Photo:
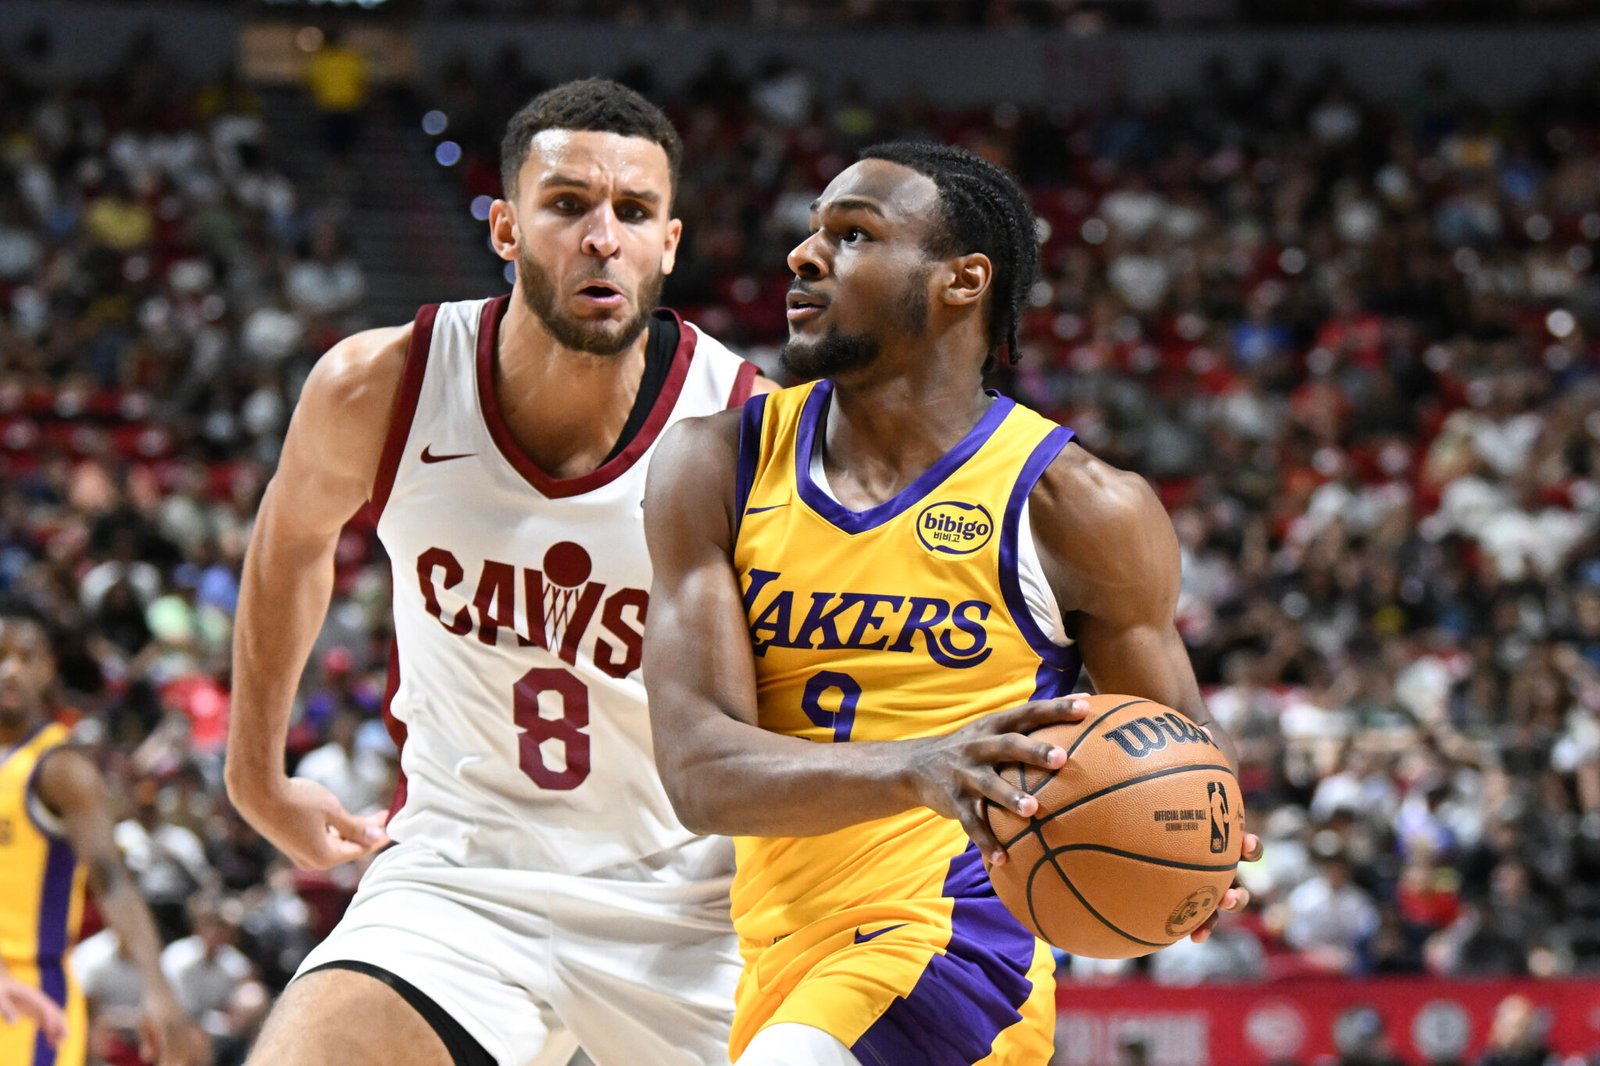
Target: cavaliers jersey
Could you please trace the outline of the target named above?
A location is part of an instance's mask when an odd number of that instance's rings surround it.
[[[0,758],[0,900],[0,958],[13,978],[42,990],[68,1011],[69,1034],[62,1047],[51,1049],[32,1023],[0,1024],[0,1063],[28,1066],[80,1066],[84,1062],[87,1016],[82,996],[65,962],[68,949],[76,943],[82,916],[86,874],[68,840],[33,791],[34,775],[44,755],[69,740],[66,727],[48,723]]]
[[[1038,570],[1027,514],[1028,494],[1072,433],[1000,396],[961,441],[897,496],[862,512],[846,509],[828,491],[819,455],[833,384],[824,381],[748,401],[741,424],[734,551],[756,664],[760,726],[817,743],[900,740],[947,734],[990,713],[1072,691],[1080,664]],[[746,959],[733,1035],[734,1057],[764,1024],[793,1021],[824,1028],[872,1064],[1044,1063],[1050,1055],[1054,1015],[1051,956],[997,900],[978,853],[957,822],[920,808],[817,836],[738,838],[732,913]]]
[[[670,807],[656,770],[640,668],[651,576],[641,514],[647,466],[661,432],[681,418],[717,412],[748,397],[756,369],[670,312],[657,312],[656,329],[678,329],[679,340],[659,395],[637,435],[598,469],[576,478],[551,478],[520,450],[504,420],[494,390],[497,335],[510,298],[427,306],[417,316],[373,498],[393,577],[394,640],[385,715],[400,750],[401,781],[388,831],[396,841],[419,843],[462,865],[580,874],[623,867],[694,839]],[[721,852],[724,876],[732,858]]]

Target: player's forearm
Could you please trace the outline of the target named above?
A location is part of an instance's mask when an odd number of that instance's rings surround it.
[[[290,544],[257,534],[246,561],[236,624],[233,660],[233,699],[227,748],[226,779],[230,798],[247,816],[252,805],[269,798],[274,787],[285,778],[284,753],[295,689],[327,612],[334,581],[333,557],[337,537]]]
[[[173,993],[159,964],[161,948],[160,938],[147,905],[116,856],[109,855],[96,858],[90,865],[91,882],[95,890],[96,903],[106,925],[115,932],[126,955],[138,973],[147,995],[172,997]]]
[[[816,836],[919,806],[913,767],[920,741],[822,743],[776,734],[737,720],[713,709],[706,711],[692,729],[672,741],[672,752],[657,752],[668,793],[679,816],[690,829],[705,834],[748,836]]]

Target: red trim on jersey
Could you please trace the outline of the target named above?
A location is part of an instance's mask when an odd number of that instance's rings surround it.
[[[407,726],[392,715],[392,704],[400,683],[400,664],[396,637],[391,643],[386,687],[382,705],[382,719],[386,729],[397,750],[397,781],[395,793],[389,809],[389,818],[393,818],[404,805],[407,797],[407,780],[399,757],[407,738]]]
[[[530,485],[548,498],[565,498],[592,491],[612,481],[630,469],[654,442],[665,426],[685,383],[697,344],[697,334],[673,312],[668,311],[679,325],[679,341],[668,375],[644,425],[622,451],[593,471],[573,478],[555,478],[546,473],[520,448],[505,421],[494,389],[493,368],[499,329],[509,304],[510,296],[503,296],[488,302],[483,311],[478,330],[477,379],[481,410],[491,437],[502,454]]]
[[[753,363],[747,361],[741,363],[738,371],[726,405],[728,409],[741,407],[750,396],[752,392],[754,382],[758,372],[758,367]]]
[[[408,347],[401,381],[394,403],[371,498],[372,521],[375,525],[381,516],[390,496],[417,407],[424,376],[438,305],[427,305],[420,309],[415,319]]]

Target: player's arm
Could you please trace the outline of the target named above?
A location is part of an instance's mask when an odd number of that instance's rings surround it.
[[[277,470],[264,493],[244,564],[233,649],[233,695],[227,748],[226,781],[230,799],[248,821],[301,868],[324,869],[358,857],[387,843],[382,814],[362,816],[344,811],[331,792],[311,781],[286,776],[284,751],[294,694],[311,648],[325,618],[333,588],[335,551],[343,525],[371,496],[404,366],[409,326],[358,333],[335,346],[319,360],[307,380],[288,430]]]
[[[67,1023],[64,1011],[54,1000],[37,988],[17,980],[0,961],[0,1020],[7,1024],[17,1024],[22,1018],[31,1021],[45,1037],[51,1047],[57,1047],[67,1034]]]
[[[105,924],[114,930],[140,977],[144,996],[142,1028],[144,1058],[163,1066],[179,1066],[203,1061],[204,1038],[192,1028],[159,965],[161,945],[153,918],[132,877],[126,871],[113,836],[104,781],[93,763],[83,753],[70,749],[56,749],[38,767],[35,788],[38,799],[61,820],[77,858],[86,868],[89,885]]]
[[[664,438],[651,464],[645,514],[654,577],[644,662],[658,765],[674,808],[687,826],[701,833],[798,836],[821,834],[923,805],[961,821],[987,855],[1002,855],[981,811],[985,798],[1029,814],[1037,802],[993,772],[997,764],[1018,761],[1040,766],[1060,766],[1066,752],[1020,735],[1038,725],[1080,716],[1070,700],[1046,701],[995,714],[946,737],[890,742],[816,743],[763,730],[757,723],[756,674],[738,576],[731,557],[739,420],[737,411],[682,423]]]
[[[1181,582],[1180,546],[1168,515],[1148,483],[1140,476],[1114,468],[1070,444],[1050,467],[1030,497],[1031,522],[1042,562],[1097,691],[1140,696],[1180,711],[1208,731],[1236,771],[1239,764],[1231,737],[1210,718],[1175,618]],[[1222,910],[1240,910],[1248,903],[1248,891],[1235,887],[1223,896]],[[1245,834],[1244,859],[1259,860],[1262,846],[1256,834]],[[1195,939],[1205,939],[1213,922],[1209,920]]]

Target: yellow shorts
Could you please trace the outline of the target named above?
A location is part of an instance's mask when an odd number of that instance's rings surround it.
[[[31,1021],[22,1018],[14,1025],[0,1020],[0,1064],[22,1066],[84,1066],[86,1059],[88,1020],[85,1000],[75,981],[70,979],[60,964],[41,966],[9,960],[6,964],[12,978],[44,990],[66,1009],[68,1032],[62,1043],[51,1049]]]
[[[762,1027],[781,1022],[807,1024],[833,1035],[869,1066],[1042,1066],[1052,1057],[1055,1022],[1054,961],[1048,947],[1028,933],[994,895],[974,848],[953,865],[943,898],[876,903],[832,915],[765,946],[742,943],[745,965],[738,989],[730,1051],[735,1060]]]

